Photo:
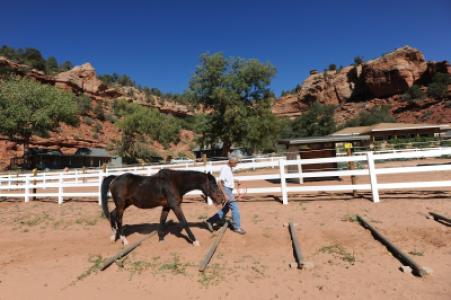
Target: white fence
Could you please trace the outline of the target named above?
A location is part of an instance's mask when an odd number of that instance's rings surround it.
[[[405,189],[451,187],[451,180],[386,183],[378,183],[378,175],[451,171],[451,164],[445,164],[429,166],[392,167],[382,168],[376,168],[375,161],[380,161],[396,159],[408,159],[438,157],[451,154],[451,148],[443,148],[437,150],[415,151],[408,151],[400,153],[382,154],[375,154],[371,152],[352,156],[296,160],[287,160],[283,158],[268,158],[263,161],[257,161],[241,163],[237,166],[237,170],[253,170],[263,168],[279,169],[275,173],[262,175],[236,175],[235,178],[240,181],[280,180],[280,186],[247,188],[245,193],[252,194],[281,194],[283,204],[288,204],[288,193],[336,191],[371,190],[374,203],[379,201],[379,190],[390,189]],[[65,173],[46,173],[35,176],[31,174],[24,174],[20,176],[9,175],[0,177],[0,197],[23,198],[27,203],[32,197],[58,198],[58,203],[62,204],[65,197],[97,197],[100,205],[100,183],[104,177],[112,174],[117,175],[127,172],[143,175],[152,175],[165,166],[145,166],[130,168],[110,169],[105,172],[101,170],[91,170],[85,174],[79,172]],[[311,186],[302,184],[294,186],[287,186],[287,179],[299,179],[301,183],[306,178],[348,177],[351,176],[364,176],[369,177],[369,184],[350,184],[317,185]],[[362,162],[366,167],[353,170],[349,169],[325,171],[301,172],[304,165],[331,163],[346,163],[348,162]],[[202,166],[180,166],[168,165],[172,168],[178,168],[208,172],[217,172],[223,166],[210,164]],[[296,173],[286,173],[286,166],[294,166],[298,169]],[[194,191],[189,194],[197,194],[201,191]]]

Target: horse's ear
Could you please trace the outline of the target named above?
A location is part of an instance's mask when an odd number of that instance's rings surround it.
[[[211,172],[209,170],[207,174],[210,175],[211,175]]]

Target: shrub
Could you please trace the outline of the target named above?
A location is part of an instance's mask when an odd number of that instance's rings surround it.
[[[417,101],[417,100],[421,100],[424,96],[424,94],[423,92],[418,85],[414,85],[406,91],[406,93],[402,95],[402,99],[403,99],[409,102],[409,103],[413,103]]]
[[[84,95],[81,95],[77,97],[77,101],[80,114],[82,115],[86,115],[91,109],[91,99],[88,97]]]
[[[99,120],[104,121],[105,119],[105,115],[102,103],[98,102],[94,110],[94,112]]]
[[[337,68],[335,64],[330,64],[328,68],[329,71],[335,71]]]
[[[448,91],[448,86],[451,82],[450,76],[448,74],[442,73],[436,73],[433,77],[432,81],[428,88],[428,96],[441,99],[445,97],[447,95]]]
[[[83,122],[88,125],[92,125],[94,122],[92,118],[88,116],[86,116],[83,118]]]
[[[363,57],[361,56],[357,56],[355,57],[354,58],[354,63],[357,67],[357,65],[361,65],[363,62]]]

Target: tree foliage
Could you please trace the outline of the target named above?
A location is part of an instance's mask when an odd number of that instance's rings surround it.
[[[451,80],[450,75],[443,73],[439,73],[439,72],[433,75],[432,81],[429,86],[428,89],[428,96],[435,98],[442,99],[448,94],[448,85],[451,84]]]
[[[345,127],[362,126],[368,126],[373,125],[379,123],[391,123],[396,122],[395,118],[391,115],[390,110],[390,106],[386,105],[381,106],[377,106],[373,107],[370,111],[361,112],[357,118],[352,119],[345,123]]]
[[[335,106],[331,105],[326,105],[316,102],[314,102],[308,111],[304,113],[293,121],[291,125],[292,130],[285,133],[289,135],[283,137],[300,137],[323,136],[332,133],[336,130],[336,125],[334,117]]]
[[[71,62],[67,61],[60,65],[58,65],[57,59],[53,56],[51,56],[46,59],[44,58],[39,50],[34,48],[19,48],[15,49],[4,44],[0,49],[0,56],[4,56],[7,58],[22,64],[28,65],[31,67],[49,74],[70,70],[73,66]]]
[[[143,107],[139,105],[125,102],[127,101],[118,100],[113,103],[113,109],[116,115],[121,118],[117,125],[122,131],[122,138],[119,144],[118,151],[121,156],[128,162],[134,162],[138,159],[148,159],[147,155],[151,153],[151,149],[145,150],[145,144],[152,140],[157,141],[167,148],[170,143],[175,143],[179,142],[179,131],[181,127],[180,121],[172,116],[165,115],[161,113],[156,109]]]
[[[57,128],[60,122],[76,125],[78,124],[77,112],[78,114],[77,104],[74,95],[70,93],[62,91],[52,86],[41,84],[33,80],[22,78],[24,79],[11,79],[6,81],[0,82],[0,132],[16,142],[23,143],[27,150],[32,135],[37,135],[46,136],[48,132]]]
[[[268,86],[276,72],[275,68],[269,63],[262,63],[254,59],[247,60],[240,58],[227,58],[221,53],[211,54],[203,54],[200,59],[200,63],[191,79],[189,89],[186,97],[212,111],[209,117],[209,121],[203,133],[207,145],[211,145],[219,141],[223,142],[223,154],[227,156],[232,144],[249,146],[256,151],[262,150],[272,144],[277,130],[277,119],[272,116],[270,101],[274,96]]]

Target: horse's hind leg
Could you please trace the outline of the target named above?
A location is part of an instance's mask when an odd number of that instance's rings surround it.
[[[117,211],[116,223],[117,225],[117,231],[120,235],[120,238],[123,244],[124,245],[128,245],[128,242],[125,236],[124,231],[122,224],[123,215],[125,208],[119,208],[118,206]]]
[[[170,209],[169,207],[163,207],[162,212],[160,218],[160,224],[158,230],[159,240],[162,241],[163,241],[164,237],[164,226],[166,222]]]
[[[115,208],[110,214],[110,223],[112,230],[112,234],[110,238],[112,242],[116,241],[118,238],[117,234],[118,234],[116,221],[116,217],[117,213]]]
[[[172,208],[182,226],[183,226],[187,233],[194,246],[198,246],[200,245],[199,241],[197,241],[194,235],[188,225],[185,217],[180,205],[179,205]]]

